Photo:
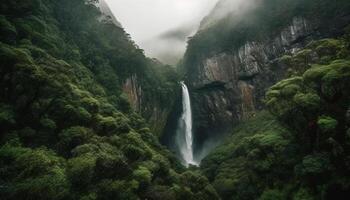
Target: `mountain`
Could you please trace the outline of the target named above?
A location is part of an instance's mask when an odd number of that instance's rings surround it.
[[[186,79],[190,91],[193,109],[195,157],[202,160],[200,167],[202,173],[207,177],[222,199],[237,199],[241,200],[262,199],[266,200],[275,199],[347,199],[350,193],[349,181],[350,117],[350,95],[348,87],[350,81],[350,2],[345,0],[336,1],[320,0],[301,1],[289,0],[238,1],[221,0],[213,11],[203,20],[201,28],[195,36],[190,39],[183,63],[179,66]]]
[[[116,18],[112,12],[108,5],[105,1],[106,0],[99,0],[97,5],[96,5],[100,10],[103,15],[102,20],[110,20],[118,27],[122,28],[122,25],[121,24]]]
[[[280,58],[284,55],[296,56],[311,41],[325,38],[341,36],[350,19],[348,1],[341,0],[336,2],[312,0],[307,2],[286,0],[280,1],[269,0],[257,1],[221,0],[211,13],[203,20],[201,28],[196,35],[189,40],[188,48],[184,58],[184,62],[181,68],[186,77],[187,82],[192,92],[195,137],[197,148],[197,157],[203,157],[206,153],[207,146],[220,140],[221,136],[229,132],[241,121],[255,116],[258,111],[265,108],[263,100],[267,89],[280,80],[288,77],[288,66],[283,63]]]
[[[177,68],[162,64],[159,60],[147,58],[111,13],[105,1],[91,0],[3,0],[0,4],[0,197],[5,200],[73,200],[78,199],[107,200],[111,199],[130,200],[144,199],[157,200],[214,200],[219,199],[258,200],[347,200],[350,194],[350,0],[220,0],[212,12],[202,21],[200,29],[189,41],[185,56]],[[184,167],[180,163],[178,146],[184,146],[182,153],[188,156],[187,162],[201,165]],[[181,39],[186,30],[165,33],[164,38]],[[177,132],[184,132],[186,137],[177,137]]]
[[[162,64],[155,60],[146,57],[112,16],[112,20],[102,20],[110,10],[100,1],[101,10],[97,8],[95,0],[5,0],[0,3],[0,148],[0,199],[12,200],[27,199],[48,200],[75,199],[181,199],[185,196],[192,199],[218,199],[216,192],[202,175],[197,172],[185,171],[172,154],[159,144],[158,140],[179,91],[178,77],[174,68]]]

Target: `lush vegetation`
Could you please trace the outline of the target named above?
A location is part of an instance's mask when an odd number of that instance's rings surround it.
[[[171,106],[171,100],[176,93],[177,84],[177,76],[173,69],[145,57],[141,49],[136,46],[122,28],[116,26],[108,20],[100,21],[101,12],[93,5],[97,1],[71,0],[5,0],[0,3],[0,181],[0,199],[16,200],[21,199],[38,200],[63,199],[218,199],[217,195],[206,178],[196,172],[185,172],[172,155],[159,144],[157,137],[153,134],[145,120],[141,116],[149,117],[154,107],[161,109]],[[137,74],[139,83],[142,87],[142,111],[135,113],[122,90],[125,79]]]
[[[240,16],[231,13],[205,29],[201,30],[190,40],[184,60],[183,67],[187,74],[194,73],[193,68],[204,58],[224,52],[234,52],[238,48],[247,43],[253,41],[267,43],[281,32],[296,15],[308,20],[317,30],[318,36],[314,37],[312,42],[296,52],[270,59],[277,64],[268,69],[273,71],[278,67],[288,70],[286,79],[280,81],[269,89],[264,100],[266,109],[253,118],[238,125],[224,143],[206,157],[201,164],[201,171],[207,177],[222,199],[249,200],[253,199],[270,200],[288,199],[296,200],[337,199],[347,199],[350,194],[350,167],[349,163],[350,149],[350,92],[349,88],[350,80],[350,29],[345,27],[349,24],[341,21],[349,15],[349,1],[343,0],[336,1],[320,0],[301,1],[297,0],[263,0],[253,9]],[[326,36],[331,38],[321,38]]]
[[[239,125],[226,143],[219,147],[202,162],[201,168],[219,194],[224,199],[261,199],[265,200],[290,199],[298,200],[327,199],[346,199],[350,193],[350,167],[349,163],[350,149],[350,118],[349,114],[350,104],[350,42],[349,33],[337,39],[324,39],[310,43],[306,48],[293,55],[286,55],[280,58],[280,61],[289,67],[289,78],[281,81],[270,88],[266,95],[265,101],[269,112],[263,111],[254,118]]]
[[[176,98],[178,77],[172,68],[144,56],[143,51],[136,46],[124,30],[108,20],[101,21],[101,14],[94,4],[96,0],[3,0],[0,6],[0,199],[12,200],[23,199],[33,200],[64,199],[98,200],[111,199],[150,199],[154,200],[197,199],[231,199],[244,200],[259,199],[266,200],[291,199],[295,200],[340,199],[350,195],[350,90],[350,30],[339,31],[346,34],[340,37],[314,41],[296,54],[282,56],[278,61],[288,68],[289,77],[270,88],[266,95],[265,101],[267,110],[261,112],[254,118],[238,125],[226,142],[205,158],[200,169],[185,170],[171,153],[159,144],[157,136],[148,122],[154,115],[153,110],[168,109]],[[265,5],[237,26],[230,26],[229,17],[191,39],[187,58],[215,51],[231,49],[248,40],[262,37],[267,33],[277,32],[296,14],[319,19],[343,14],[349,8],[346,0],[329,1],[313,0],[303,4],[298,1],[285,0],[281,3],[274,0],[264,0]],[[142,107],[136,113],[122,87],[127,79],[136,75],[142,90]],[[316,9],[320,16],[313,16]],[[267,24],[264,28],[255,24]],[[268,23],[259,23],[263,18]]]

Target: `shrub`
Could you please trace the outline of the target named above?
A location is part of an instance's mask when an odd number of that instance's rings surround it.
[[[133,178],[140,183],[140,187],[145,187],[149,185],[151,183],[152,179],[152,175],[150,171],[146,168],[141,166],[137,170],[133,171]]]
[[[57,128],[56,123],[52,120],[48,118],[42,118],[40,121],[40,123],[43,128],[44,129],[49,131],[53,131]]]
[[[311,178],[321,178],[326,175],[330,175],[328,173],[331,168],[332,168],[329,157],[327,154],[320,154],[322,153],[318,154],[308,155],[303,158],[302,164],[297,166],[296,169],[297,174],[301,176],[305,176]]]
[[[17,36],[17,32],[16,27],[7,20],[5,16],[1,15],[0,16],[0,37],[1,41],[6,41],[4,42],[12,44],[11,43],[15,42]]]
[[[313,200],[315,199],[311,193],[310,195],[310,193],[307,189],[303,188],[300,188],[295,194],[293,198],[293,200]]]
[[[84,127],[76,126],[75,127],[71,127],[67,129],[64,129],[59,135],[59,140],[60,138],[58,145],[61,151],[66,154],[69,153],[70,153],[71,150],[78,146],[88,142],[90,138],[94,135],[93,134],[92,130],[89,129]]]
[[[58,157],[51,151],[44,149],[33,150],[20,147],[2,146],[0,150],[0,156],[1,162],[5,165],[1,165],[2,171],[7,179],[5,180],[8,187],[6,191],[4,198],[9,197],[12,199],[37,199],[41,200],[48,199],[58,200],[67,198],[69,186],[65,171],[65,163],[63,159]],[[7,163],[4,163],[5,159]]]
[[[155,185],[151,185],[153,186],[148,187],[146,192],[145,193],[145,199],[160,200],[172,200],[188,198],[188,196],[184,196],[184,198],[176,198],[176,195],[173,189],[168,186]]]
[[[295,95],[293,100],[294,100],[297,105],[301,107],[301,109],[306,109],[304,110],[310,111],[317,112],[318,108],[319,109],[321,101],[320,97],[316,94],[312,93],[299,93]]]
[[[326,116],[323,116],[319,117],[319,118],[317,123],[322,132],[330,132],[335,130],[338,124],[337,120],[334,119],[330,117]]]
[[[105,200],[116,199],[135,200],[139,199],[136,194],[135,191],[136,191],[138,187],[138,183],[135,181],[115,181],[106,179],[99,183],[97,187],[97,191],[98,199]]]
[[[131,145],[126,145],[125,147],[124,145],[123,151],[126,157],[131,161],[138,161],[145,160],[146,158],[146,151],[141,148],[137,146]]]
[[[97,156],[95,171],[96,177],[99,177],[100,179],[105,178],[115,179],[116,178],[123,178],[127,176],[131,173],[131,169],[130,169],[126,159],[120,153],[116,152],[113,153],[109,152],[101,152],[101,154]]]
[[[117,134],[128,133],[130,129],[130,127],[128,124],[128,120],[124,117],[118,116],[114,117],[110,116],[108,117],[98,116],[97,119],[97,131],[102,135],[110,135]]]
[[[94,175],[94,171],[96,160],[94,157],[86,156],[82,156],[80,157],[73,158],[69,160],[68,161],[67,172],[70,182],[75,189],[82,191],[86,190],[88,186],[92,183]]]
[[[100,102],[97,100],[91,97],[86,97],[82,99],[82,104],[86,110],[87,109],[89,112],[94,113],[98,113],[100,105]]]
[[[3,128],[4,127],[15,124],[16,122],[15,117],[15,113],[12,108],[12,107],[7,105],[1,104],[0,105],[0,124]]]
[[[342,49],[342,42],[338,40],[334,39],[322,39],[324,40],[320,40],[314,43],[316,52],[317,52],[320,57],[325,56],[336,56],[338,51]]]
[[[350,63],[346,60],[335,60],[326,65],[314,65],[301,76],[303,77],[295,77],[280,81],[280,82],[270,88],[266,95],[266,104],[270,111],[276,116],[290,127],[296,129],[300,132],[299,136],[304,135],[304,142],[312,145],[312,141],[318,141],[322,143],[321,138],[313,138],[312,134],[315,134],[317,123],[320,128],[327,132],[327,124],[330,126],[336,126],[334,121],[319,116],[336,112],[339,118],[340,116],[339,110],[346,109],[346,102],[349,98],[349,93],[347,89],[347,85],[350,84]],[[343,108],[338,108],[331,106],[337,104]],[[305,135],[310,135],[306,137]]]
[[[281,191],[277,190],[265,190],[261,196],[260,196],[259,200],[282,200],[286,199],[286,198]]]

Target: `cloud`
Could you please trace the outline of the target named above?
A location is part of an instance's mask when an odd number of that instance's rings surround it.
[[[234,20],[237,22],[242,17],[244,17],[244,14],[253,9],[257,7],[261,1],[262,0],[221,0],[216,4],[215,8],[211,11],[209,15],[205,17],[203,21],[201,23],[200,29],[205,29],[216,23],[218,21],[224,18],[229,15],[230,15],[230,19]]]
[[[115,16],[132,38],[141,48],[145,50],[146,55],[156,58],[168,64],[175,64],[182,56],[186,47],[187,37],[191,36],[198,28],[201,20],[206,16],[215,5],[218,0],[104,0],[107,2]]]
[[[187,38],[189,36],[193,34],[194,34],[195,26],[196,25],[184,25],[184,26],[176,28],[177,29],[170,30],[166,32],[161,34],[159,37],[161,39],[177,40],[181,41],[185,41]]]

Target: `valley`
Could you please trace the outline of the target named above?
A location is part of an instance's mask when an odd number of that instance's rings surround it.
[[[188,36],[186,52],[176,65],[164,64],[156,58],[149,58],[124,29],[123,21],[115,17],[108,3],[96,0],[4,0],[0,5],[0,195],[3,200],[111,200],[147,200],[211,200],[215,199],[232,200],[345,200],[350,194],[350,3],[346,0],[219,0],[209,14],[202,19],[196,33]]]

